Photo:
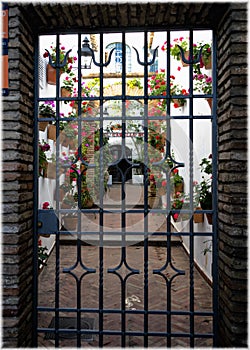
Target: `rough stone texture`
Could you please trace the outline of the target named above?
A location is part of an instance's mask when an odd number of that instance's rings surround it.
[[[241,4],[236,5],[231,4],[218,29],[218,73],[218,141],[219,145],[218,156],[218,211],[219,245],[219,338],[221,346],[243,347],[247,345],[247,235],[247,145],[247,92],[246,88],[247,74],[247,21],[245,5]]]
[[[3,275],[2,279],[3,295],[2,303],[3,315],[3,347],[30,347],[32,331],[32,284],[33,184],[32,178],[33,164],[33,118],[34,40],[39,33],[50,33],[56,30],[63,32],[83,30],[97,32],[100,28],[129,27],[152,29],[154,28],[175,29],[188,27],[211,28],[215,30],[218,36],[218,201],[219,259],[219,335],[220,345],[233,347],[247,346],[247,304],[246,300],[247,274],[246,268],[247,216],[247,178],[246,126],[247,114],[246,88],[247,66],[246,52],[247,34],[247,6],[243,3],[160,3],[153,2],[130,4],[126,2],[118,4],[103,1],[93,4],[61,3],[9,3],[9,73],[10,95],[3,98],[3,143],[4,157],[2,166],[3,176],[3,198],[4,212],[2,216],[3,248]]]

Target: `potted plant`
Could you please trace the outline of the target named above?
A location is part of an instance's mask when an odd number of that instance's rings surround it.
[[[74,73],[70,72],[63,80],[61,86],[61,96],[64,97],[69,97],[73,94],[74,88],[74,86],[77,81],[76,76],[75,77]]]
[[[66,193],[71,191],[73,188],[73,187],[69,182],[66,182],[62,183],[59,187],[59,201],[63,201],[63,199]]]
[[[75,198],[73,194],[69,192],[64,196],[61,206],[61,209],[75,209],[77,207],[77,203]]]
[[[170,179],[171,186],[174,190],[174,193],[180,192],[184,192],[184,180],[182,176],[180,174],[179,176],[179,171],[176,167],[172,172],[172,175]]]
[[[181,61],[183,66],[187,66],[189,64],[184,63],[181,59],[181,53],[180,48],[176,45],[179,45],[183,50],[186,58],[188,59],[189,51],[189,38],[179,37],[181,38],[177,38],[173,39],[173,44],[170,44],[170,55],[174,57],[176,60]],[[167,42],[165,41],[161,48],[163,52],[164,51],[167,49]]]
[[[149,96],[166,96],[167,92],[167,88],[165,70],[161,69],[162,70],[151,76],[148,80]],[[166,113],[166,99],[159,100],[149,100],[149,115],[155,115],[159,114],[163,112]],[[175,82],[175,76],[170,74],[170,95],[188,95],[187,91],[179,84]],[[178,108],[184,106],[187,100],[180,98],[180,99],[176,98],[169,100],[174,104],[174,108]]]
[[[56,117],[55,106],[55,102],[52,100],[47,100],[49,101],[45,101],[39,105],[39,111],[38,109],[39,114],[39,118],[54,118]],[[48,125],[50,123],[47,121],[39,121],[39,129],[40,131],[44,131]]]
[[[70,121],[72,122],[65,123],[64,126],[63,132],[65,136],[65,138],[62,144],[64,146],[69,145],[70,149],[74,149],[76,146],[78,131],[78,125],[76,122]]]
[[[196,74],[193,76],[194,86],[194,91],[205,94],[212,94],[212,77],[210,77],[205,74]],[[209,98],[207,100],[211,109],[212,106],[212,100],[213,99]]]
[[[40,143],[40,140],[38,145],[39,147],[39,176],[46,177],[47,175],[47,164],[48,164],[46,152],[50,150],[50,145],[43,140]]]
[[[171,202],[171,210],[181,210],[183,206],[184,200],[184,194],[180,192],[176,192],[173,196]],[[172,216],[175,222],[181,219],[180,214],[180,213],[176,212],[178,213],[173,213]]]
[[[197,53],[198,54],[202,48],[202,52],[200,62],[199,64],[200,68],[206,67],[204,68],[207,69],[211,69],[211,52],[212,54],[211,44],[202,42],[199,42],[196,47]]]
[[[68,55],[66,62],[64,66],[60,68],[60,70],[59,74],[65,73],[69,74],[72,70],[72,65],[77,59],[78,58],[71,55]],[[55,69],[49,64],[47,64],[47,83],[52,85],[56,85],[56,69]],[[60,44],[59,49],[59,64],[62,64],[64,60],[67,51],[65,47],[64,46]],[[52,60],[52,64],[56,64],[56,46],[53,45],[53,42],[50,47],[50,55]],[[48,58],[49,54],[46,50],[43,55],[44,58]]]
[[[211,210],[212,208],[212,177],[210,176],[209,178],[205,178],[205,176],[202,176],[202,180],[199,185],[198,189],[199,195],[199,201],[202,209],[205,210]],[[206,173],[208,175],[212,175],[212,155],[210,154],[208,158],[203,158],[200,163],[201,171],[202,172]],[[212,224],[212,216],[210,213],[206,213],[207,218],[209,224]]]
[[[45,246],[42,246],[42,242],[40,238],[38,241],[37,260],[38,258],[38,269],[40,270],[42,267],[47,265],[47,263],[46,262],[49,256],[47,252],[48,250],[49,249]]]

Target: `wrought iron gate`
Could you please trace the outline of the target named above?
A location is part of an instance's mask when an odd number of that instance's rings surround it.
[[[57,34],[40,36],[36,49],[35,129],[35,162],[34,167],[36,203],[34,246],[35,257],[34,266],[34,346],[76,347],[87,346],[148,346],[215,346],[217,336],[217,253],[216,202],[216,45],[215,38],[210,30],[156,31],[131,31],[113,33]],[[116,171],[116,181],[112,181],[112,169]],[[208,66],[211,58],[212,68]]]

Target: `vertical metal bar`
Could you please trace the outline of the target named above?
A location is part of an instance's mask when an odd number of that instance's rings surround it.
[[[103,201],[103,197],[100,205],[99,214],[99,228],[100,236],[99,259],[99,347],[103,347],[103,307],[104,303],[103,298],[104,297],[103,292],[104,290],[103,285],[103,281],[104,275],[103,277],[104,269],[104,264],[103,260],[104,258],[103,243],[104,245],[103,238],[103,226],[104,222]],[[100,69],[100,96],[103,97],[103,64],[102,66],[103,60],[103,33],[101,33],[100,36],[100,60],[101,64]],[[101,128],[100,136],[101,140],[101,147],[103,144],[103,128]],[[103,153],[102,146],[100,150],[102,157],[101,159],[100,157],[100,163],[103,158]],[[100,116],[101,120],[101,124],[103,121],[103,112],[102,110]],[[100,179],[100,184],[102,183]],[[101,168],[102,164],[100,164]]]
[[[167,124],[167,138],[166,136],[167,144],[167,154],[170,155],[171,151],[170,144],[171,146],[171,131],[170,100],[170,72],[171,68],[170,51],[170,31],[167,31],[167,60],[166,64],[167,64],[166,70],[167,74],[166,78],[167,86],[167,95],[168,99],[166,100]],[[171,261],[171,252],[170,248],[171,242],[171,215],[169,215],[171,205],[170,194],[171,196],[170,179],[170,174],[168,171],[167,178],[167,207],[166,209],[168,214],[166,219],[167,227],[167,248],[169,252],[168,257],[168,262]],[[167,331],[168,334],[167,339],[167,347],[171,347],[171,290],[171,285],[168,284],[167,287]]]
[[[194,309],[194,238],[193,231],[190,231],[190,240],[189,238],[190,246],[190,265],[189,263],[190,269],[190,284],[189,288],[190,292],[190,347],[194,347],[194,313],[193,315]],[[192,83],[193,81],[193,64],[189,64],[189,79],[190,93],[192,97],[193,89]],[[189,46],[191,59],[193,56],[193,30],[190,30],[190,39]],[[193,116],[193,99],[191,96],[191,100],[189,106],[189,115],[192,120]],[[189,136],[194,137],[191,133],[192,130],[190,128],[190,132]],[[189,155],[192,156],[192,154]]]
[[[37,228],[38,228],[38,181],[39,158],[38,147],[38,138],[39,134],[38,129],[38,102],[39,90],[38,85],[39,74],[38,70],[39,46],[39,38],[37,37],[35,41],[35,70],[34,72],[35,76],[34,99],[35,97],[34,110],[34,139],[33,144],[34,156],[33,163],[34,169],[33,173],[34,193],[33,204],[34,202],[34,211],[33,216],[34,218],[33,223],[34,227],[33,240],[33,322],[32,345],[33,347],[37,347],[37,331],[38,323],[37,321],[38,315],[37,311],[38,297],[38,238]]]
[[[144,219],[144,231],[146,235],[144,237],[144,348],[148,348],[148,214]],[[144,33],[144,62],[148,62],[148,42],[147,37],[148,33],[146,30]],[[147,146],[148,138],[147,138],[145,143],[146,149],[144,150],[146,157],[146,163],[148,166],[148,148]],[[146,82],[148,79],[148,66],[146,65],[144,69],[145,78]],[[147,87],[147,84],[144,85]],[[149,136],[147,135],[145,136],[147,137]]]
[[[125,34],[123,31],[122,36],[122,153],[126,160],[126,145],[125,141],[126,123],[126,97],[125,99],[126,93],[126,49]],[[121,217],[122,239],[122,244],[121,248],[122,254],[122,261],[124,262],[126,258],[126,244],[125,240],[126,216],[126,206],[125,183],[125,177],[122,172],[122,200]],[[121,290],[122,288],[121,299],[122,297],[121,303],[122,311],[122,318],[121,331],[122,329],[121,345],[123,348],[126,347],[126,306],[125,302],[126,294],[126,284],[122,282]]]
[[[216,71],[217,73],[216,60],[217,54],[216,50],[217,46],[217,38],[215,33],[213,30],[212,61],[212,91],[213,95],[212,112],[212,175],[213,181],[212,196],[213,200],[212,204],[213,212],[213,224],[212,255],[212,267],[213,289],[213,311],[214,315],[213,320],[213,332],[214,336],[213,341],[213,346],[216,347],[218,343],[218,260],[218,241],[217,230],[218,232],[217,224],[218,202],[217,193],[218,189],[217,182],[218,176],[217,171],[218,173],[217,165],[218,161],[217,138],[217,120],[216,116],[217,100],[217,78]]]
[[[56,329],[55,336],[55,347],[59,347],[59,335],[57,331],[59,328],[59,310],[58,312],[59,306],[59,298],[60,292],[59,287],[60,267],[60,243],[59,236],[57,233],[56,238],[56,265],[55,269],[56,273],[55,280],[55,331]],[[56,38],[56,64],[58,65],[60,61],[59,58],[59,44],[60,44],[59,40],[59,36],[57,33]],[[59,68],[57,68],[56,71],[57,82],[56,83],[58,86],[59,80]]]

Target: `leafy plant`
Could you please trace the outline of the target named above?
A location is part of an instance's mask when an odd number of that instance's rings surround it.
[[[206,178],[204,177],[206,176],[202,176],[202,180],[198,186],[199,199],[202,209],[207,210],[212,208],[212,177]],[[205,172],[206,174],[211,175],[212,173],[212,155],[210,154],[208,158],[204,158],[202,159],[200,164],[201,170],[201,172]]]
[[[38,263],[38,267],[45,266],[47,265],[46,260],[47,260],[49,256],[47,252],[48,250],[49,249],[45,246],[43,246],[41,245],[41,241],[39,238],[38,243],[38,248],[37,255]]]
[[[51,117],[55,117],[56,116],[55,107],[55,102],[51,100],[49,100],[39,105],[39,115],[47,116]]]
[[[72,94],[74,89],[74,86],[77,81],[76,76],[75,77],[74,73],[70,72],[63,80],[62,83],[61,88],[63,88],[67,90]]]
[[[47,153],[50,149],[50,145],[46,142],[43,139],[41,142],[40,140],[38,145],[39,149],[39,176],[40,176],[44,177],[46,172],[47,166],[47,158],[46,151]]]
[[[68,55],[65,66],[64,65],[61,69],[60,67],[61,72],[70,74],[69,73],[72,71],[73,66],[71,65],[74,64],[77,59],[77,57]],[[60,44],[59,49],[59,63],[62,64],[64,60],[67,51],[65,47],[66,46],[64,46]],[[52,43],[50,47],[50,53],[53,65],[54,64],[56,64],[56,46]],[[45,51],[43,55],[44,58],[50,57],[47,51]]]
[[[194,91],[197,91],[206,94],[211,94],[212,92],[212,77],[210,77],[205,74],[196,74],[193,76],[194,86]]]

